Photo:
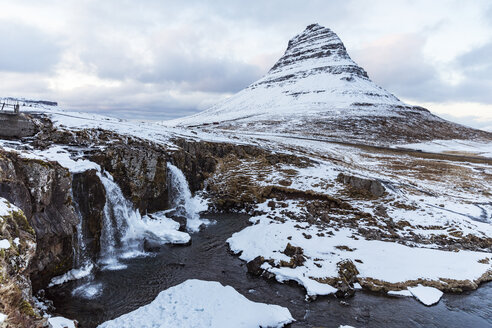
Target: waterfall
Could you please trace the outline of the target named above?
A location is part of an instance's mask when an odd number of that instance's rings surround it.
[[[76,242],[73,242],[73,268],[78,269],[82,269],[87,272],[91,272],[94,265],[87,253],[87,247],[85,237],[83,231],[83,224],[84,220],[80,210],[79,205],[75,199],[76,199],[73,194],[73,189],[72,192],[72,199],[73,205],[75,212],[79,219],[79,222],[76,227]]]
[[[76,227],[76,235],[72,236],[73,262],[73,269],[62,275],[52,278],[49,287],[65,283],[66,282],[92,276],[91,275],[94,267],[94,264],[87,254],[85,240],[83,232],[83,218],[79,209],[79,205],[76,201],[72,191],[72,201],[75,212],[79,219],[79,222]]]
[[[210,223],[210,221],[205,219],[201,219],[199,213],[207,209],[207,205],[198,197],[193,197],[186,178],[181,170],[168,162],[167,166],[168,170],[168,183],[169,197],[171,205],[178,216],[184,216],[187,220],[186,227],[188,231],[195,232],[199,230],[201,225]]]
[[[120,188],[109,173],[104,171],[97,174],[106,191],[106,200],[103,211],[103,219],[100,240],[100,252],[97,264],[104,270],[117,270],[127,268],[120,260],[145,255],[144,248],[144,241],[150,242],[154,245],[168,243],[179,244],[188,244],[191,238],[188,233],[178,231],[180,224],[165,216],[169,211],[158,212],[151,215],[142,217],[130,201],[125,198]],[[71,280],[76,280],[86,277],[80,286],[73,290],[73,293],[88,299],[101,292],[103,287],[94,282],[92,273],[95,265],[87,254],[84,232],[83,218],[78,204],[74,200],[74,208],[80,219],[74,239],[74,262],[73,269],[61,276],[53,278],[49,286],[61,284]],[[210,223],[211,221],[200,219],[199,212],[207,209],[206,205],[198,196],[193,198],[184,174],[175,166],[168,164],[169,180],[169,189],[171,204],[176,215],[186,217],[187,221],[187,230],[192,231],[198,231],[201,225]]]
[[[118,259],[131,257],[143,254],[143,245],[142,234],[144,230],[142,219],[138,211],[133,206],[124,196],[119,186],[113,180],[112,176],[106,172],[102,173],[97,173],[106,191],[106,201],[103,214],[103,225],[100,238],[101,251],[99,262],[107,269],[118,269],[125,268],[125,265],[119,263]]]
[[[121,269],[127,267],[118,261],[121,259],[144,255],[144,241],[151,241],[158,244],[170,243],[179,244],[187,244],[190,240],[190,236],[186,233],[178,231],[179,224],[164,216],[158,213],[152,214],[153,219],[148,216],[141,217],[139,211],[134,208],[132,203],[125,198],[120,188],[114,181],[112,177],[108,172],[101,173],[97,173],[106,191],[106,201],[103,214],[103,225],[100,240],[101,249],[99,262],[106,269]]]

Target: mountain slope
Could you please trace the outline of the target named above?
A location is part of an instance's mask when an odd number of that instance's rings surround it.
[[[365,70],[356,64],[349,56],[342,42],[334,32],[317,24],[311,24],[300,34],[291,39],[284,54],[264,77],[233,96],[205,111],[192,116],[168,122],[165,124],[188,126],[212,125],[227,129],[311,135],[336,138],[370,140],[376,143],[395,143],[439,139],[467,138],[492,139],[492,134],[467,128],[438,118],[424,108],[408,105],[370,80]]]

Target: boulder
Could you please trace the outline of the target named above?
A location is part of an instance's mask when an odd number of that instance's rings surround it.
[[[249,273],[255,276],[260,276],[264,271],[261,267],[266,260],[261,256],[258,256],[251,261],[247,263],[247,267],[248,273]]]
[[[381,182],[377,180],[373,179],[368,179],[340,173],[337,177],[337,181],[341,183],[345,184],[356,190],[362,191],[370,194],[375,197],[380,197],[384,195],[385,189]]]

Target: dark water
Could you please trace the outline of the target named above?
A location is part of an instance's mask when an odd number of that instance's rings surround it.
[[[281,284],[248,275],[244,262],[229,253],[225,242],[227,238],[247,225],[247,217],[235,214],[214,216],[218,223],[192,236],[192,246],[167,246],[154,256],[127,260],[128,268],[120,271],[106,271],[96,273],[94,282],[102,284],[103,290],[100,296],[89,300],[71,296],[71,290],[82,282],[72,282],[48,291],[48,296],[53,300],[59,314],[71,318],[77,319],[83,328],[94,327],[102,322],[119,316],[151,302],[159,292],[191,278],[217,281],[231,286],[251,300],[259,302],[270,303],[288,307],[297,322],[291,327],[337,327],[342,324],[360,327],[492,327],[492,283],[486,284],[476,291],[458,295],[445,295],[439,304],[427,308],[412,298],[392,298],[360,291],[352,298],[343,301],[348,304],[343,304],[335,297],[324,297],[312,302],[305,302],[303,289],[294,285]]]

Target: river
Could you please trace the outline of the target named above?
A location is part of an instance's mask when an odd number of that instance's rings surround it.
[[[81,328],[90,328],[149,303],[157,296],[159,292],[191,278],[217,281],[233,287],[252,301],[276,304],[289,308],[296,321],[291,327],[339,327],[339,325],[350,325],[356,327],[492,327],[492,283],[482,285],[478,290],[457,295],[445,294],[439,304],[428,308],[412,298],[396,298],[360,291],[352,298],[342,300],[331,297],[323,297],[311,302],[304,301],[304,289],[294,284],[283,284],[252,276],[247,273],[245,263],[228,251],[226,241],[234,232],[239,231],[248,225],[247,216],[238,214],[222,214],[212,216],[218,222],[197,233],[192,234],[192,244],[188,246],[178,246],[166,245],[159,251],[149,256],[125,260],[126,269],[115,271],[97,271],[89,286],[99,293],[90,299],[72,295],[72,290],[82,285],[88,291],[84,281],[76,281],[52,288],[47,291],[48,298],[53,300],[57,313],[66,317],[78,320]]]

